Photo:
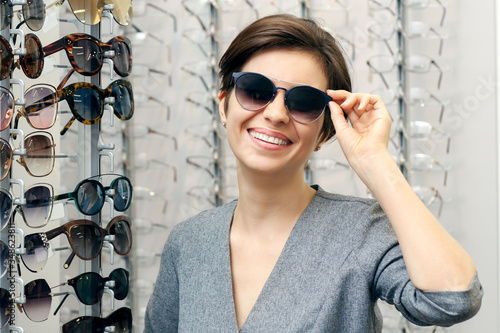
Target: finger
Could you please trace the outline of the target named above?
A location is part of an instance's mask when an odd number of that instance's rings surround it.
[[[335,128],[337,133],[339,133],[346,128],[350,127],[349,126],[345,117],[344,116],[344,110],[335,102],[329,102],[329,106],[331,113],[331,119]]]
[[[352,93],[348,91],[344,90],[333,90],[329,89],[328,91],[327,89],[327,94],[338,104],[340,104],[345,101],[345,99],[349,97]]]

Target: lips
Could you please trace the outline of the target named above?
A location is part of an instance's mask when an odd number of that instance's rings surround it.
[[[291,141],[287,139],[281,138],[274,136],[268,135],[254,130],[250,130],[249,133],[253,138],[263,141],[267,143],[274,144],[282,146],[290,145]]]

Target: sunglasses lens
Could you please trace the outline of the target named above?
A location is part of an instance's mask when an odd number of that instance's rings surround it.
[[[98,44],[91,40],[85,39],[75,41],[73,48],[73,56],[77,66],[79,68],[86,72],[94,72],[100,69],[102,65],[102,52]]]
[[[8,223],[12,213],[13,205],[13,199],[10,193],[2,189],[0,189],[0,209],[1,207],[0,216],[0,230],[4,228]]]
[[[4,179],[7,175],[10,169],[12,161],[12,151],[10,146],[5,140],[1,139],[0,142],[0,180]]]
[[[274,97],[274,88],[273,84],[269,79],[262,75],[249,73],[241,76],[235,81],[235,92],[236,98],[241,106],[245,109],[251,111],[259,110],[266,106]]]
[[[98,93],[92,89],[87,88],[83,88],[77,90],[74,95],[74,104],[77,112],[80,117],[88,121],[94,121],[100,117],[102,112],[101,99]]]
[[[115,326],[115,333],[127,333],[132,331],[132,313],[130,309],[125,307],[121,308],[110,314],[106,320],[106,325],[111,326]]]
[[[9,265],[9,250],[7,244],[6,244],[2,241],[0,241],[0,277],[3,277],[7,271],[7,269]]]
[[[298,86],[289,90],[285,103],[290,114],[295,120],[301,123],[311,123],[318,119],[322,114],[326,106],[326,101],[324,96],[321,91],[315,88],[307,86]]]
[[[98,1],[78,0],[69,0],[70,5],[73,12],[75,16],[81,23],[89,25],[94,25],[100,22],[102,16],[103,6],[102,2]]]
[[[112,288],[114,295],[115,299],[120,300],[122,300],[126,298],[128,294],[129,288],[129,274],[126,270],[122,268],[119,268],[114,270],[110,273],[110,277],[115,283],[115,287]]]
[[[80,211],[84,214],[89,215],[93,215],[98,213],[101,209],[103,207],[105,195],[104,190],[102,186],[99,182],[92,180],[88,180],[82,183],[81,183],[77,190],[77,204]]]
[[[115,21],[121,25],[128,25],[128,24],[132,19],[133,14],[132,5],[132,1],[130,0],[114,0],[113,3],[115,7],[112,11],[113,16],[115,20]]]
[[[124,76],[128,76],[131,71],[131,51],[128,46],[125,42],[114,39],[111,42],[111,49],[116,52],[113,58],[113,62],[115,70],[119,75]]]
[[[133,114],[133,95],[131,90],[127,86],[119,84],[113,86],[111,92],[111,96],[115,98],[115,102],[113,104],[114,108],[119,115],[120,119],[127,120],[131,118]]]
[[[26,200],[26,204],[21,208],[27,225],[33,228],[41,227],[47,224],[51,215],[53,204],[53,193],[52,188],[46,185],[38,185],[30,188],[25,192],[24,197]]]
[[[4,327],[9,321],[10,319],[10,293],[5,289],[4,288],[0,288],[0,301],[1,305],[0,314],[0,328]]]
[[[12,11],[12,6],[9,6],[8,0],[0,0],[0,30],[3,30],[7,28],[10,24],[10,18],[12,15],[13,9]]]
[[[113,202],[114,200],[114,208],[118,211],[124,211],[130,206],[132,195],[132,187],[130,181],[124,177],[120,177],[113,182],[111,187],[114,189]]]
[[[36,134],[34,135],[30,135],[26,138],[24,143],[26,151],[26,155],[24,156],[24,160],[26,167],[33,176],[40,177],[48,175],[52,171],[54,164],[54,156],[55,154],[52,139],[48,136],[40,134]]]
[[[90,225],[75,225],[70,230],[70,237],[71,243],[76,254],[80,257],[87,260],[93,259],[98,254],[102,247],[102,236],[100,232],[96,226]]]
[[[52,300],[51,290],[47,283],[44,279],[39,279],[31,282],[25,285],[25,290],[26,302],[23,306],[25,313],[31,321],[39,322],[43,321],[47,319],[49,314]]]
[[[43,0],[28,0],[26,5],[23,5],[22,7],[24,18],[28,27],[33,31],[37,31],[41,29],[44,23],[45,17],[45,6]]]
[[[104,289],[104,285],[103,280],[99,274],[91,272],[80,275],[76,280],[76,282],[73,286],[78,297],[81,302],[87,305],[92,305],[97,303],[102,297]]]
[[[1,62],[0,71],[0,80],[4,80],[5,79],[9,76],[11,67],[11,64],[13,60],[13,55],[12,50],[10,46],[4,37],[0,38],[0,58]]]
[[[0,131],[6,129],[10,124],[11,120],[13,116],[14,108],[14,99],[12,94],[8,90],[3,87],[0,87]]]
[[[103,333],[106,326],[104,319],[97,317],[90,317],[87,316],[83,317],[79,317],[74,319],[67,323],[62,326],[62,333],[83,333],[90,332]],[[115,333],[120,332],[115,329]]]
[[[43,56],[41,43],[36,36],[32,34],[27,34],[25,40],[26,55],[20,57],[19,59],[26,75],[30,78],[34,79],[39,77],[42,73],[44,60],[43,61]]]
[[[25,236],[25,242],[26,254],[21,255],[21,259],[28,270],[35,273],[43,269],[47,261],[48,257],[48,250],[49,244],[43,238],[40,234],[33,234]]]
[[[115,235],[115,240],[112,242],[114,247],[115,252],[121,255],[125,255],[129,253],[132,243],[132,237],[130,227],[127,221],[115,221],[109,229],[109,235]]]
[[[29,89],[25,94],[26,105],[25,108],[27,112],[29,122],[33,128],[40,129],[48,129],[54,124],[57,112],[57,107],[56,92],[53,87],[44,85],[38,85]]]

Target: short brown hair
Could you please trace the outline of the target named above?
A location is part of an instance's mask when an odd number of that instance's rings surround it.
[[[264,17],[254,22],[241,31],[235,38],[221,58],[219,64],[220,70],[219,75],[221,79],[221,91],[228,93],[232,90],[234,84],[232,76],[232,72],[238,72],[251,57],[262,51],[274,49],[288,49],[305,51],[316,57],[320,63],[328,80],[328,88],[331,89],[351,91],[351,81],[348,68],[345,61],[342,50],[335,38],[319,26],[315,21],[286,14],[278,14]],[[324,121],[320,134],[319,142],[324,142],[335,136],[335,130],[331,120],[330,111],[327,106]]]

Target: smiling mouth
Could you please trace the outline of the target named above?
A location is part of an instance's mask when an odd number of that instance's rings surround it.
[[[249,131],[249,134],[253,137],[264,142],[278,145],[283,146],[290,145],[291,143],[290,141],[279,138],[274,137],[254,131]]]

